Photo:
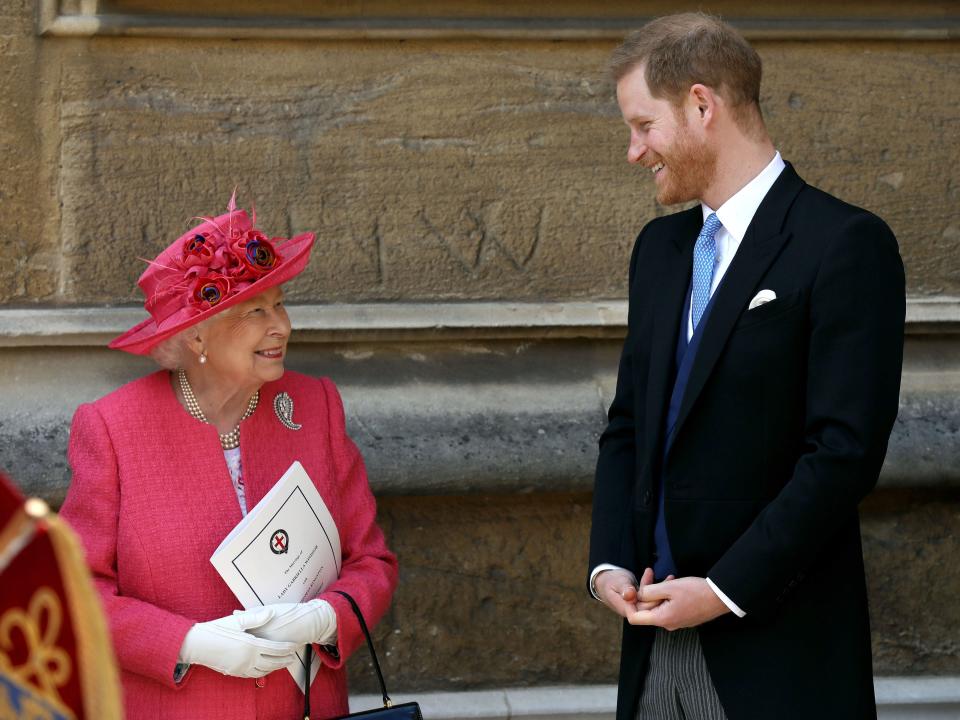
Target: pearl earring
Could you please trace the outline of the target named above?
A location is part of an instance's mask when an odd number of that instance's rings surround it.
[[[205,352],[201,352],[201,353],[199,357],[199,363],[204,365],[207,361],[207,357]]]

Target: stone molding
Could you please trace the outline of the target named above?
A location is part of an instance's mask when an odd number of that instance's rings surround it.
[[[500,302],[386,303],[291,305],[289,310],[294,329],[294,342],[312,343],[362,341],[388,342],[426,340],[560,339],[615,338],[624,336],[628,304],[623,300],[524,303]],[[103,346],[112,338],[143,319],[144,311],[139,307],[93,307],[71,308],[44,307],[40,308],[0,308],[0,347]],[[960,333],[960,297],[907,298],[906,331],[908,335]]]
[[[551,718],[564,718],[568,720],[608,720],[614,717],[616,701],[616,687],[612,685],[592,685],[496,689],[477,691],[400,694],[391,696],[394,703],[418,701],[425,716],[435,720],[493,719],[522,718],[526,720],[547,720]],[[874,680],[879,720],[929,720],[960,716],[960,677],[878,677]],[[355,712],[381,706],[379,695],[358,695],[350,698],[351,710]]]
[[[539,40],[619,40],[627,27],[637,27],[651,18],[646,16],[612,16],[608,13],[585,16],[556,17],[543,14],[526,17],[513,17],[481,12],[479,17],[436,17],[430,9],[400,17],[351,15],[345,17],[269,16],[209,17],[142,12],[125,14],[99,10],[98,3],[90,0],[38,0],[38,34],[49,37],[136,36],[143,37],[353,40],[442,39]],[[870,17],[827,16],[796,18],[767,16],[727,17],[749,38],[755,40],[911,40],[940,41],[960,38],[960,17],[919,13],[913,17],[874,16]]]
[[[290,369],[335,379],[346,405],[348,429],[364,455],[375,493],[389,495],[589,491],[591,487],[599,435],[616,385],[616,369],[626,321],[625,301],[552,303],[466,303],[303,305],[289,308],[296,330],[291,344]],[[108,340],[144,317],[142,308],[48,308],[0,309],[0,368],[7,400],[0,414],[0,462],[35,494],[61,501],[69,478],[64,459],[70,415],[77,406],[156,368],[150,360],[108,351]],[[900,406],[879,484],[886,487],[960,488],[960,372],[955,345],[960,337],[960,298],[912,298],[907,305],[907,338]]]

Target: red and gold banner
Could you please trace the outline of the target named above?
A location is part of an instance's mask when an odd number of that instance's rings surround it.
[[[117,669],[106,624],[78,542],[69,527],[55,516],[40,499],[25,500],[8,479],[0,473],[0,720],[120,720],[122,715]]]

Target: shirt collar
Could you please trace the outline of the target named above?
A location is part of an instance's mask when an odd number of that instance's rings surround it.
[[[756,176],[716,210],[711,209],[706,204],[701,203],[704,221],[712,213],[716,213],[724,228],[739,244],[742,240],[761,202],[786,166],[778,150],[768,165]]]

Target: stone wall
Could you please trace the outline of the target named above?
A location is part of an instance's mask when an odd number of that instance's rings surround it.
[[[317,258],[291,288],[292,300],[325,302],[448,299],[557,299],[619,297],[625,293],[625,264],[635,233],[659,208],[642,173],[624,163],[627,136],[602,68],[614,41],[354,40],[192,39],[188,37],[36,37],[28,0],[4,4],[3,133],[7,172],[1,180],[7,221],[0,230],[0,244],[17,247],[16,260],[0,269],[0,302],[90,304],[137,301],[135,282],[143,262],[188,227],[192,216],[220,211],[237,185],[242,203],[258,203],[262,226],[278,234],[312,230],[320,236]],[[960,71],[960,49],[955,41],[757,40],[767,70],[761,102],[776,144],[807,180],[883,215],[901,242],[912,294],[960,294],[960,259],[950,249],[960,237],[956,208],[960,195],[952,170],[960,159],[956,93],[945,92]]]
[[[583,591],[590,520],[590,497],[586,494],[542,494],[463,497],[395,498],[380,500],[380,517],[401,562],[401,582],[391,613],[378,632],[380,645],[388,650],[385,668],[399,687],[426,690],[518,685],[615,683],[621,625]],[[960,492],[955,491],[885,490],[875,492],[863,506],[863,534],[873,635],[874,668],[877,675],[929,675],[958,674],[960,607],[955,598],[960,579],[956,558],[960,552]],[[372,692],[374,687],[364,654],[358,654],[350,669],[356,685]]]
[[[584,595],[591,465],[615,375],[630,247],[642,223],[669,210],[656,205],[645,174],[624,163],[627,138],[602,67],[622,32],[677,2],[550,3],[440,2],[331,4],[279,0],[269,23],[253,0],[177,0],[166,4],[149,0],[8,0],[0,5],[0,248],[0,455],[0,462],[31,491],[59,505],[69,481],[64,452],[72,409],[151,369],[149,362],[104,350],[104,342],[140,316],[135,281],[148,259],[190,226],[192,215],[221,212],[236,185],[242,205],[257,203],[260,226],[278,235],[314,230],[320,238],[310,268],[288,288],[297,327],[291,366],[334,378],[344,391],[350,428],[368,459],[383,525],[401,561],[401,585],[391,612],[377,631],[394,685],[409,690],[613,682],[618,622]],[[881,483],[862,511],[877,673],[887,675],[960,675],[957,551],[960,463],[960,258],[958,104],[955,79],[960,71],[960,19],[949,1],[845,3],[809,0],[800,19],[784,3],[730,1],[707,8],[739,19],[766,63],[762,107],[778,147],[808,181],[885,217],[900,240],[911,298],[902,408]],[[356,689],[373,689],[360,656],[352,662]]]

